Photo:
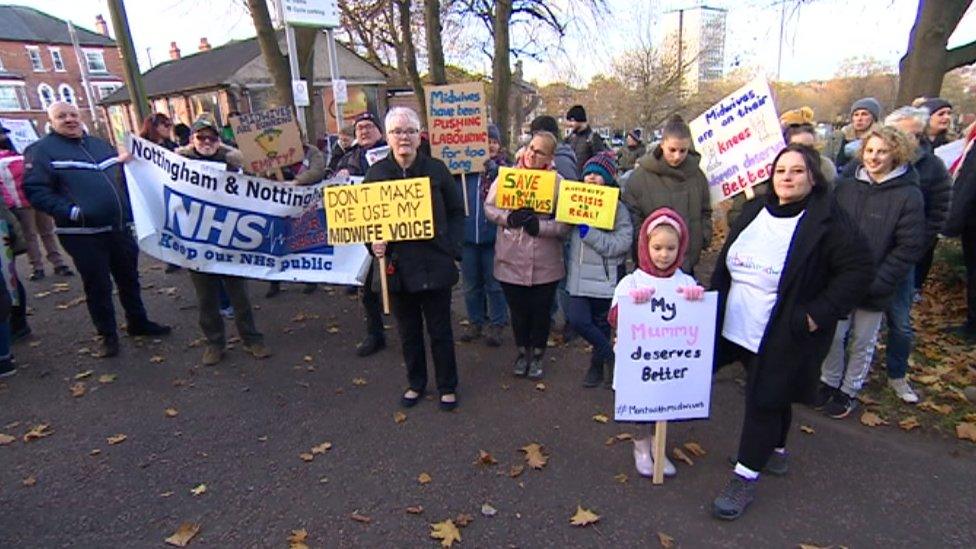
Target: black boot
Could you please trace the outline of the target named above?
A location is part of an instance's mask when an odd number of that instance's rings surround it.
[[[385,338],[381,335],[368,334],[356,347],[356,354],[360,357],[367,357],[385,348]]]
[[[604,387],[608,389],[612,389],[613,387],[614,372],[615,366],[615,357],[611,355],[604,363]]]
[[[128,321],[127,332],[129,336],[161,336],[168,335],[173,330],[170,326],[158,324],[147,319],[137,321]]]
[[[544,349],[532,349],[531,358],[529,365],[528,378],[535,380],[541,380],[544,376],[543,367],[544,353]]]
[[[269,286],[265,294],[265,298],[272,298],[278,295],[281,291],[280,282],[274,281],[269,283]]]
[[[595,356],[592,356],[589,369],[587,371],[582,385],[587,388],[593,388],[598,386],[603,381],[604,373],[604,363]]]
[[[528,371],[529,365],[529,357],[531,353],[531,349],[523,347],[518,347],[518,355],[514,363],[513,370],[513,375],[520,377],[524,377]]]
[[[117,333],[110,335],[101,336],[101,341],[97,344],[92,356],[96,358],[108,358],[116,356],[119,354],[119,341]]]

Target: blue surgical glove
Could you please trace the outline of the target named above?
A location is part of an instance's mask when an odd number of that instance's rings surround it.
[[[578,227],[580,238],[585,238],[588,233],[590,229],[589,225],[583,224],[579,224]]]

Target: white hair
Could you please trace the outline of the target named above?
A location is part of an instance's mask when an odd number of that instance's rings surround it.
[[[384,127],[388,129],[392,126],[392,121],[397,118],[401,117],[406,118],[415,129],[419,130],[421,125],[418,114],[414,110],[407,107],[397,106],[389,110],[386,115],[384,121]]]
[[[69,107],[78,112],[78,108],[74,105],[64,101],[55,101],[45,110],[49,119],[53,119],[55,110],[65,107]]]
[[[909,106],[903,106],[890,113],[884,120],[884,125],[891,127],[903,120],[916,120],[923,128],[927,125],[929,117],[928,109]]]

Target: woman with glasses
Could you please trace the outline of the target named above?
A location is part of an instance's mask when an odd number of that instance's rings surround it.
[[[170,118],[166,115],[162,113],[155,113],[144,120],[139,136],[144,139],[148,140],[155,144],[163,147],[170,151],[174,151],[179,145],[171,139],[173,124]]]
[[[452,411],[458,406],[455,347],[451,322],[451,292],[459,277],[456,261],[460,261],[464,222],[464,206],[459,187],[444,163],[420,152],[420,122],[416,113],[408,107],[394,107],[385,117],[386,139],[391,149],[388,155],[368,168],[364,182],[419,178],[429,178],[434,229],[433,239],[390,242],[381,241],[370,244],[370,252],[378,258],[386,257],[391,301],[402,345],[402,355],[407,368],[408,387],[401,397],[402,407],[413,407],[422,399],[427,387],[427,365],[423,331],[426,325],[433,361],[441,411]]]
[[[202,360],[204,365],[216,365],[223,357],[226,345],[223,321],[220,310],[220,293],[222,287],[226,292],[234,311],[234,319],[239,335],[243,342],[243,350],[260,360],[272,355],[263,342],[263,335],[256,329],[252,308],[249,300],[246,279],[234,276],[208,273],[191,270],[190,275],[197,295],[200,325],[207,341]],[[219,136],[219,128],[209,114],[202,114],[191,126],[192,132],[189,145],[176,150],[179,155],[192,159],[216,163],[228,171],[239,171],[244,161],[240,151],[222,143]]]
[[[543,360],[551,325],[550,313],[558,284],[565,277],[564,242],[570,230],[570,225],[556,222],[553,214],[538,214],[529,207],[513,210],[497,207],[495,199],[499,180],[497,178],[489,190],[485,203],[485,213],[489,220],[498,226],[496,239],[494,275],[501,285],[510,310],[512,327],[518,352],[513,368],[514,375],[538,379],[543,377]],[[557,139],[550,132],[540,131],[535,133],[516,164],[516,168],[555,171],[554,162]],[[557,197],[559,179],[557,174]]]

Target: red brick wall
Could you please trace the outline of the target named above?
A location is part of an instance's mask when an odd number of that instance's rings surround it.
[[[26,111],[1,111],[0,116],[9,118],[33,120],[40,136],[43,132],[47,121],[46,114],[42,108],[38,88],[41,83],[46,83],[54,89],[56,98],[60,84],[68,84],[72,89],[76,97],[76,103],[81,111],[85,122],[94,133],[95,129],[90,116],[88,98],[83,88],[80,68],[73,47],[69,44],[46,44],[0,41],[0,58],[4,71],[21,75],[25,84],[25,90],[30,109]],[[122,63],[118,48],[114,47],[99,47],[82,45],[82,49],[99,49],[103,51],[103,56],[108,73],[104,75],[92,75],[91,80],[93,84],[100,82],[121,82],[123,78]],[[34,72],[27,50],[26,45],[39,46],[44,72]],[[55,72],[50,47],[59,48],[65,68],[65,72]],[[0,77],[4,80],[12,80],[7,77]],[[97,96],[92,99],[97,103]],[[96,113],[102,116],[97,108]]]

